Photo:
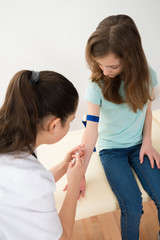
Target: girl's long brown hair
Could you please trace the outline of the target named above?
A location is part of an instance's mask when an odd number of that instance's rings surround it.
[[[91,79],[92,81],[97,83],[101,87],[104,98],[109,101],[114,103],[119,104],[126,102],[133,111],[137,112],[138,109],[142,110],[143,107],[147,102],[151,98],[149,88],[150,90],[150,77],[148,65],[142,46],[141,39],[140,35],[136,26],[133,20],[129,16],[125,15],[114,15],[104,19],[98,26],[95,32],[89,37],[86,48],[86,59],[89,66],[92,72]],[[120,76],[111,79],[108,77],[103,75],[103,73],[96,61],[96,57],[97,58],[103,57],[110,53],[113,53],[118,57],[122,59],[123,67],[123,76],[125,83],[124,87],[125,95],[125,100],[121,97],[119,93],[119,89],[121,82]]]
[[[16,151],[26,151],[32,153],[35,147],[37,132],[39,130],[38,126],[41,126],[45,117],[52,115],[61,119],[62,126],[64,125],[69,115],[74,113],[76,110],[78,102],[78,95],[77,91],[71,82],[65,78],[65,77],[58,73],[50,71],[41,71],[40,73],[38,82],[34,84],[30,82],[32,72],[27,70],[23,70],[15,74],[10,83],[8,87],[4,103],[0,110],[0,153],[6,153]]]

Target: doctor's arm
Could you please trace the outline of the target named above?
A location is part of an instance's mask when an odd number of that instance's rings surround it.
[[[60,240],[67,240],[71,238],[72,232],[74,225],[75,215],[77,203],[78,195],[79,195],[80,183],[84,173],[84,161],[83,157],[77,156],[73,157],[77,160],[73,166],[72,163],[69,163],[69,167],[67,171],[68,185],[68,187],[66,195],[61,209],[59,213],[59,218],[60,218],[63,229],[63,232],[61,237]]]

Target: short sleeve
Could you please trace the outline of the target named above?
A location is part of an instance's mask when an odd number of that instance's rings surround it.
[[[152,88],[153,88],[158,84],[157,75],[155,71],[155,70],[152,69],[154,68],[149,67],[150,75],[152,84]]]
[[[102,101],[101,90],[97,84],[92,82],[90,82],[87,87],[85,97],[86,100],[92,103],[97,105],[101,105]]]

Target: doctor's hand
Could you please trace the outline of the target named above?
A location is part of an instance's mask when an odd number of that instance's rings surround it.
[[[80,157],[83,157],[84,155],[84,144],[80,144],[82,145],[79,145],[75,147],[67,153],[67,154],[64,159],[64,163],[65,161],[68,165],[70,163],[68,162],[72,162],[70,161],[75,157],[73,156],[77,153],[75,152],[78,152]]]
[[[144,155],[147,155],[150,161],[151,167],[152,168],[154,168],[154,164],[156,163],[158,169],[159,168],[160,170],[160,154],[151,146],[153,145],[148,145],[142,144],[140,152],[140,161],[141,165],[143,163]]]
[[[84,158],[79,156],[80,155],[74,155],[75,161],[74,165],[71,161],[69,164],[69,166],[67,170],[67,181],[68,179],[67,189],[70,189],[68,188],[73,186],[73,185],[80,189],[82,179],[84,175],[85,169]]]

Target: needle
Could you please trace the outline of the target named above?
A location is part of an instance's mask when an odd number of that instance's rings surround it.
[[[73,163],[71,164],[75,164],[76,159],[74,157],[71,162]],[[77,157],[79,154],[79,152],[76,152]]]

